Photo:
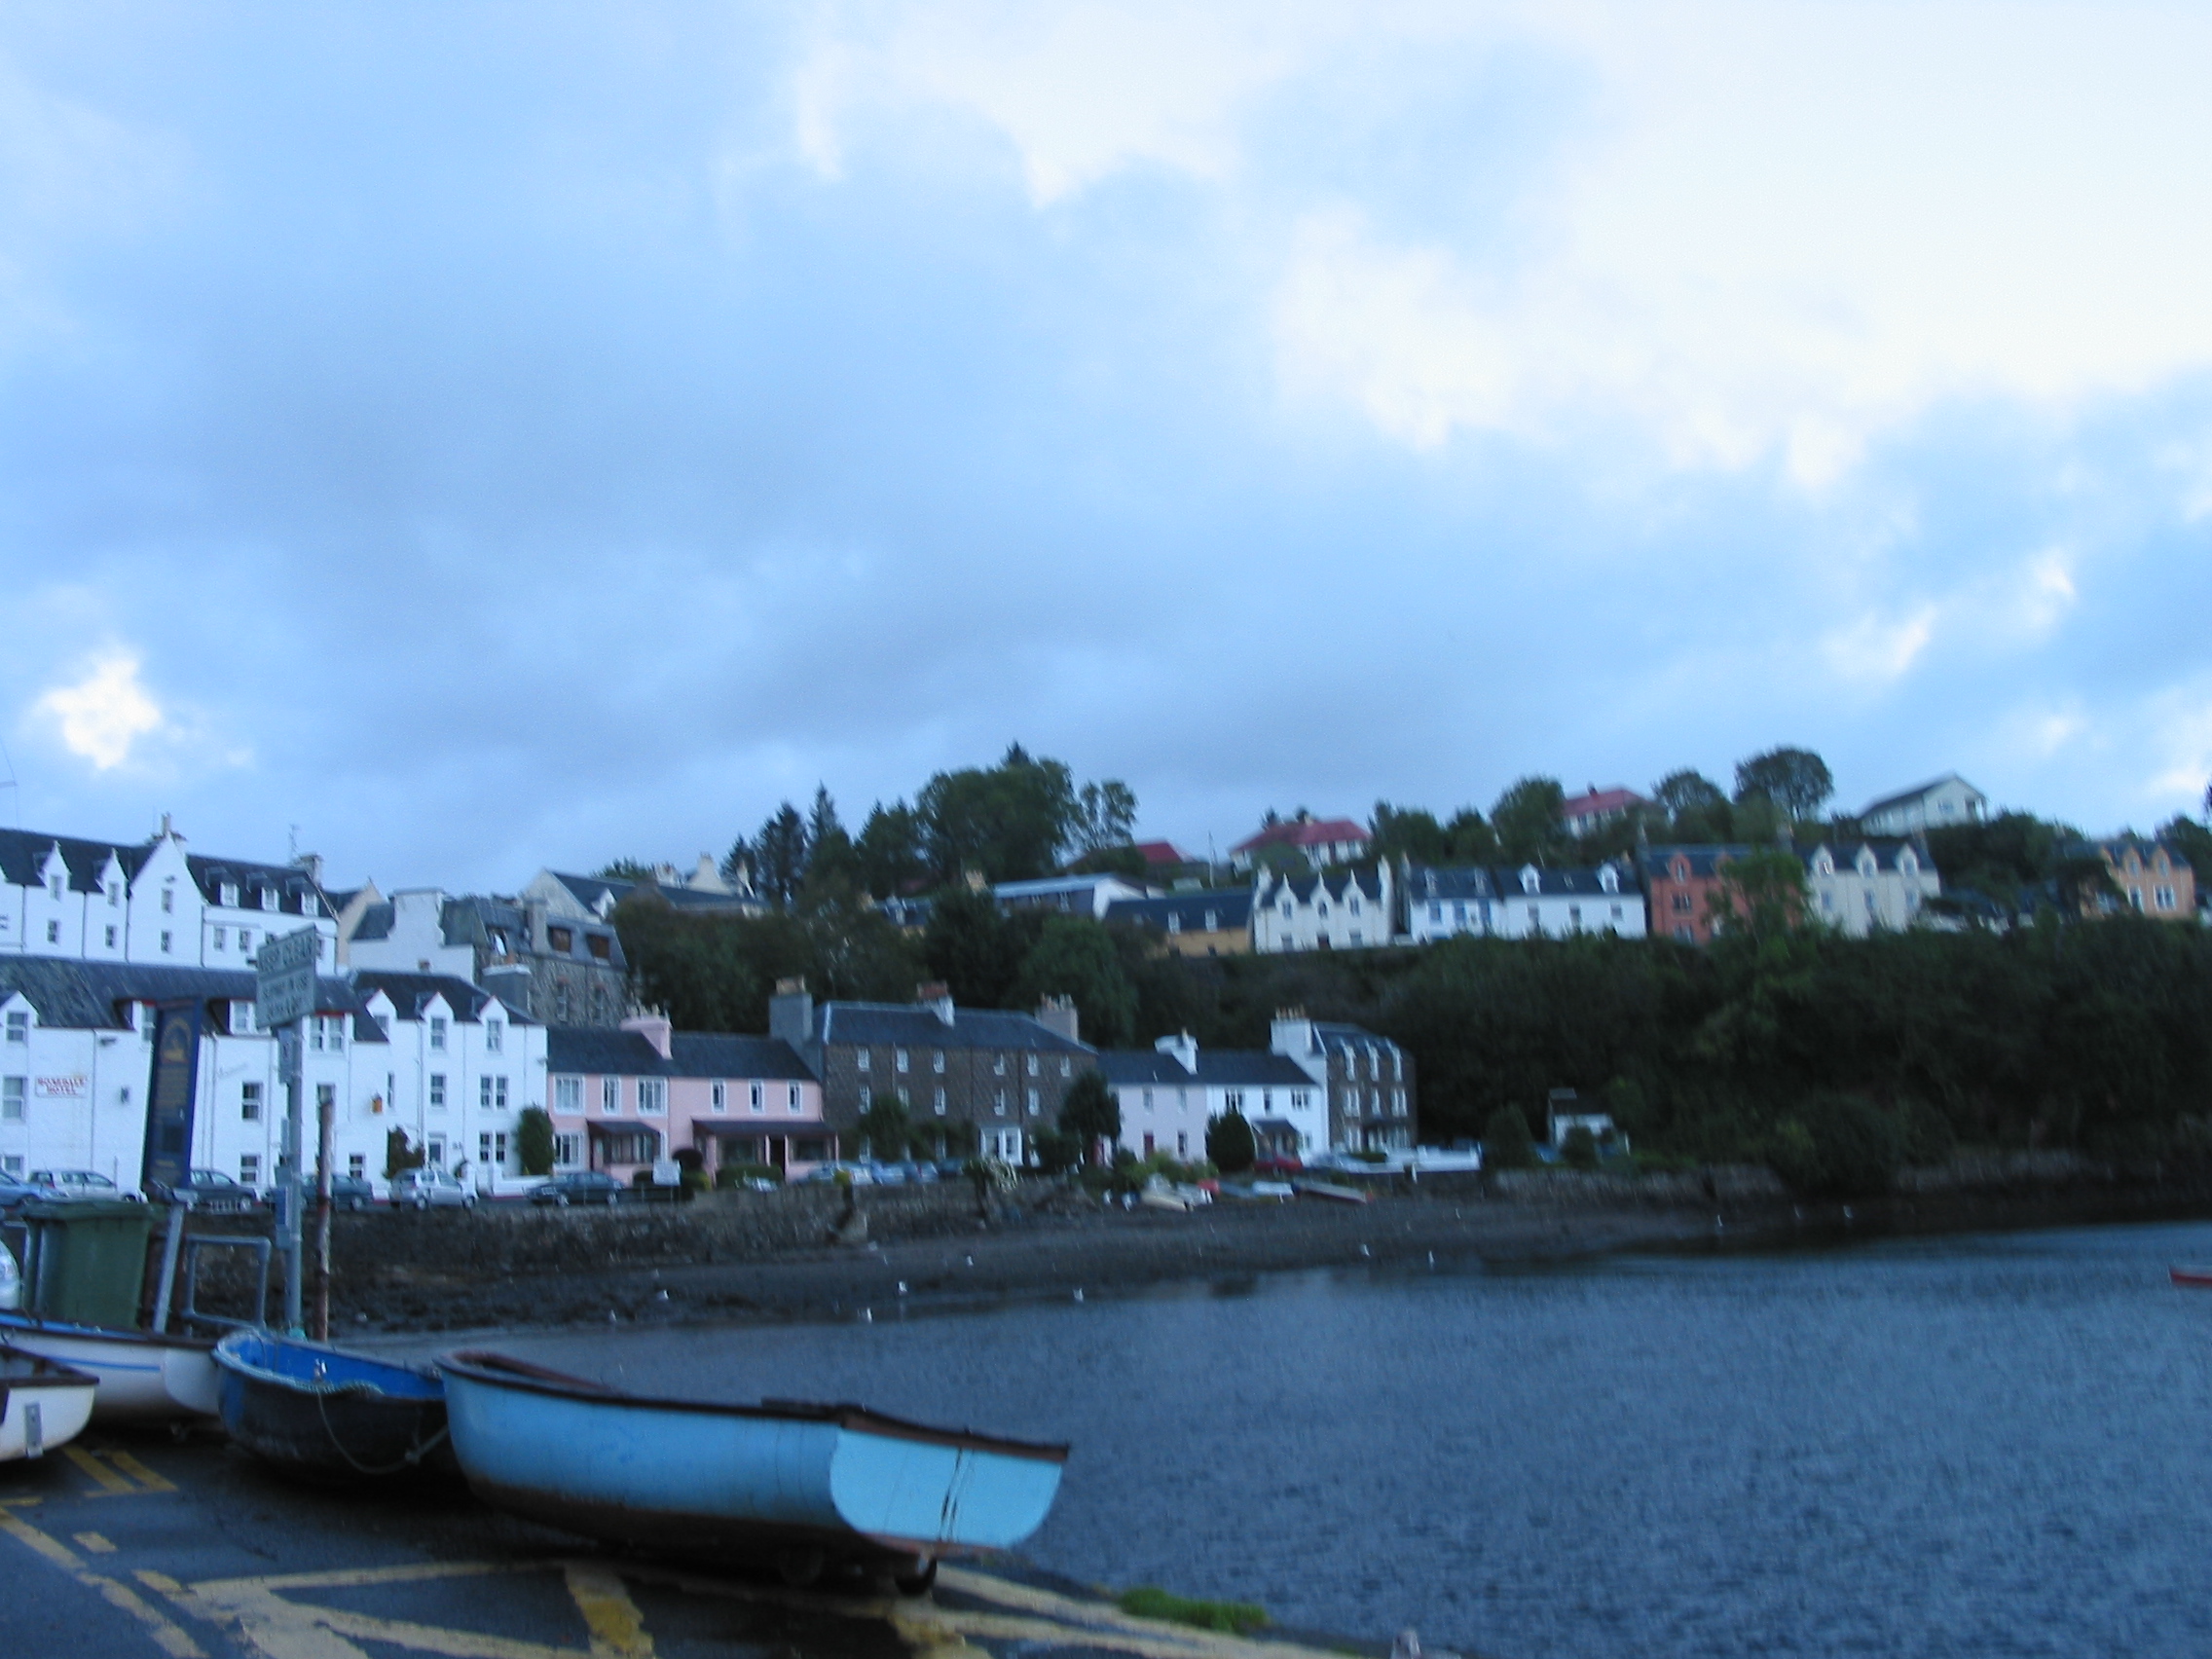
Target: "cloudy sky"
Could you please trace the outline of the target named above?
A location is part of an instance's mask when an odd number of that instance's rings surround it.
[[[69,2],[0,17],[0,728],[15,774],[0,820],[100,836],[138,836],[166,809],[202,849],[281,857],[294,830],[346,879],[513,888],[540,865],[697,856],[825,780],[849,813],[1019,741],[1136,788],[1147,832],[1227,845],[1266,808],[1483,804],[1524,772],[1638,786],[1787,741],[1825,754],[1846,805],[1955,767],[2002,801],[2110,829],[2194,806],[2212,768],[2212,11],[2199,4],[1730,3],[996,5],[233,7]]]

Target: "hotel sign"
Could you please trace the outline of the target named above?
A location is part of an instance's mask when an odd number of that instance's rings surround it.
[[[33,1091],[35,1097],[50,1099],[83,1099],[88,1093],[88,1078],[82,1073],[75,1074],[34,1077]]]

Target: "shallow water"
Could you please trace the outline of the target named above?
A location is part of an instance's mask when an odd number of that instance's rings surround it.
[[[643,1390],[858,1399],[902,1415],[1075,1443],[1055,1513],[1023,1553],[1078,1579],[1263,1602],[1279,1620],[1369,1637],[1415,1624],[1427,1641],[1521,1659],[1567,1656],[2212,1654],[2212,1592],[2203,1584],[2212,1476],[2212,1294],[2171,1288],[2169,1263],[2212,1260],[2212,1225],[2189,1224],[1891,1241],[1786,1255],[1630,1256],[1540,1270],[1318,1272],[1066,1303],[819,1326],[638,1331],[514,1340],[517,1352]]]

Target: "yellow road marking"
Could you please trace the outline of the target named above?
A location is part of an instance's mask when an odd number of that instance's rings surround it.
[[[103,1494],[123,1494],[135,1493],[138,1489],[129,1480],[108,1467],[94,1455],[81,1447],[72,1445],[61,1448],[63,1456],[95,1481],[103,1490]]]
[[[119,1449],[109,1449],[106,1453],[107,1460],[138,1483],[141,1489],[148,1492],[173,1492],[177,1490],[174,1483],[156,1472],[129,1452]]]
[[[73,1540],[82,1548],[92,1554],[108,1554],[115,1553],[116,1547],[112,1542],[96,1531],[81,1531],[73,1534]]]
[[[125,1584],[90,1570],[72,1551],[6,1507],[0,1507],[0,1530],[18,1539],[141,1624],[158,1646],[172,1659],[207,1659],[204,1652],[186,1632]]]
[[[620,1575],[602,1565],[573,1561],[563,1567],[567,1588],[588,1626],[593,1659],[655,1659],[652,1639],[643,1628],[642,1617]]]
[[[424,1563],[378,1568],[342,1569],[206,1581],[196,1587],[201,1592],[224,1591],[233,1586],[250,1586],[272,1590],[303,1588],[350,1588],[449,1577],[546,1570],[552,1565],[540,1560],[510,1563]]]

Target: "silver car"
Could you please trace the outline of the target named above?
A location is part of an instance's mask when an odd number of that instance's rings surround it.
[[[142,1195],[135,1190],[119,1189],[116,1183],[108,1177],[95,1171],[76,1169],[33,1170],[27,1179],[30,1186],[39,1189],[38,1197],[45,1199],[126,1199],[142,1201]]]
[[[424,1167],[402,1171],[390,1180],[390,1201],[394,1207],[407,1206],[423,1211],[435,1206],[473,1209],[477,1201],[476,1192],[443,1169]]]

